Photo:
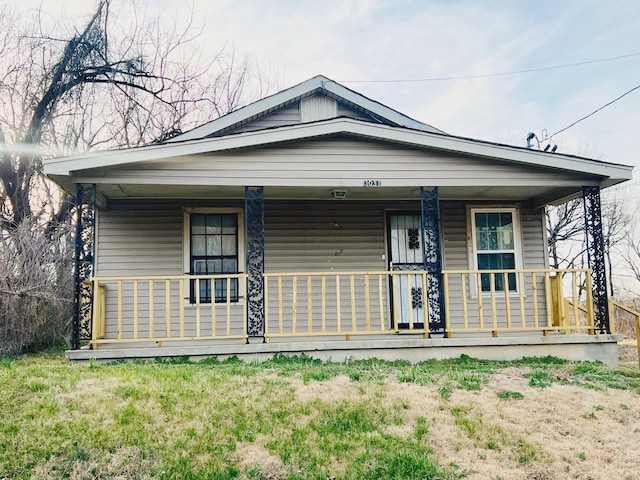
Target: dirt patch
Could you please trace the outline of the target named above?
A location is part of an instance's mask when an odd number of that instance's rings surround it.
[[[310,382],[306,384],[301,380],[292,380],[291,384],[295,387],[296,397],[300,402],[309,402],[317,399],[333,402],[350,399],[360,396],[359,390],[351,380],[345,376],[338,376],[328,380],[320,382]]]
[[[289,475],[287,469],[279,458],[271,453],[262,445],[258,443],[250,443],[242,442],[237,445],[235,454],[236,454],[240,468],[244,475],[248,472],[260,472],[260,478],[267,480],[274,480],[285,479]],[[256,478],[255,476],[244,476],[243,478]]]
[[[106,393],[115,391],[115,390],[121,383],[120,379],[113,377],[112,378],[100,379],[95,379],[95,378],[78,381],[71,391],[59,394],[60,400],[67,401],[90,395],[93,396],[102,396]]]

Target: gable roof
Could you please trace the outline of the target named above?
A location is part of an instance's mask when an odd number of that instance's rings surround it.
[[[294,146],[306,141],[344,137],[399,146],[397,150],[408,147],[428,154],[437,152],[454,155],[448,159],[463,158],[485,161],[489,169],[491,162],[523,167],[522,178],[528,178],[530,173],[545,171],[551,174],[559,173],[559,182],[536,184],[536,178],[531,179],[535,189],[514,192],[503,180],[493,179],[489,170],[482,178],[485,185],[498,187],[509,195],[537,197],[540,205],[565,199],[578,194],[584,185],[611,186],[631,179],[633,167],[559,153],[553,153],[450,135],[411,118],[321,76],[317,76],[296,86],[266,98],[165,142],[142,147],[94,152],[43,161],[44,172],[71,193],[75,182],[99,183],[107,188],[111,181],[103,182],[100,171],[111,170],[110,176],[117,171],[147,167],[151,170],[160,163],[178,166],[190,156],[208,155],[212,157],[242,151],[252,151],[251,155],[260,155],[260,149],[277,146]],[[145,178],[140,185],[154,185],[154,179]],[[319,115],[314,116],[312,109],[319,105]],[[272,122],[273,115],[285,121]],[[312,107],[305,111],[303,105]],[[305,117],[305,112],[313,113]]]
[[[312,95],[321,94],[336,99],[343,104],[353,109],[363,112],[379,123],[395,126],[404,127],[427,132],[444,134],[444,132],[429,125],[418,121],[346,87],[322,75],[318,75],[308,80],[263,99],[257,101],[185,133],[171,138],[165,143],[171,143],[210,137],[224,131],[228,131],[236,127],[265,116]]]

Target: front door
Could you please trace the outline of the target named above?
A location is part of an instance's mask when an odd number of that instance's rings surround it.
[[[393,212],[388,218],[389,269],[393,271],[424,271],[424,260],[421,230],[421,217],[419,212]],[[424,328],[424,305],[422,276],[409,273],[392,276],[390,284],[392,311],[395,326],[400,329],[415,328]]]

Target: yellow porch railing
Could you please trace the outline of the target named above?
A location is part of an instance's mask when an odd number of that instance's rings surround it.
[[[349,339],[353,335],[393,334],[398,332],[397,323],[391,319],[404,318],[405,332],[428,334],[429,314],[427,297],[427,271],[370,271],[366,272],[324,272],[270,273],[264,274],[265,304],[265,338],[284,337],[342,335]],[[412,307],[416,304],[415,292],[419,288],[421,309]]]
[[[426,271],[370,271],[366,272],[305,272],[264,274],[264,334],[267,340],[277,337],[345,336],[348,340],[354,335],[386,335],[398,333],[429,335],[429,320],[435,314],[429,310],[439,305],[439,298],[427,298],[430,278]],[[246,274],[211,275],[100,277],[93,279],[93,346],[105,343],[156,342],[160,347],[164,341],[228,339],[247,339]],[[594,315],[590,269],[559,270],[523,269],[519,270],[446,270],[441,273],[446,336],[486,332],[496,336],[500,333],[527,331],[551,332],[594,331]],[[205,303],[200,297],[202,282],[209,282],[213,297],[218,286],[218,302]]]
[[[586,330],[590,333],[594,333],[594,316],[591,277],[591,271],[587,269],[550,270],[542,269],[522,269],[518,270],[448,270],[443,272],[444,303],[446,331],[449,338],[457,333],[482,332],[491,332],[494,337],[500,332],[536,330],[546,334],[550,331],[567,331]]]
[[[207,275],[104,277],[93,278],[93,338],[91,342],[95,349],[101,343],[155,342],[161,347],[163,341],[198,340],[247,338],[247,323],[246,306],[242,295],[246,290],[246,274],[226,274],[222,275]],[[209,282],[208,286],[213,300],[205,303],[201,296],[201,287],[205,282]],[[107,316],[117,321],[117,331],[109,335],[106,320]],[[216,282],[223,286],[220,299],[216,301]],[[234,298],[233,283],[238,283]]]
[[[640,312],[637,311],[614,299],[609,299],[609,308],[611,325],[611,329],[612,333],[616,333],[614,320],[615,318],[615,309],[617,308],[627,313],[635,318],[635,325],[636,341],[638,353],[638,358],[639,366],[640,368]]]

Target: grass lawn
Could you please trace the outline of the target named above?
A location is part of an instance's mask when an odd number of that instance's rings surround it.
[[[569,363],[553,358],[527,359],[517,362],[489,362],[463,357],[457,360],[417,364],[371,360],[347,364],[325,363],[307,358],[278,356],[262,364],[225,360],[98,364],[69,364],[59,352],[0,360],[0,479],[114,478],[221,479],[503,479],[557,480],[561,479],[640,478],[640,458],[634,452],[640,440],[640,371],[632,368],[610,369],[599,363]]]

